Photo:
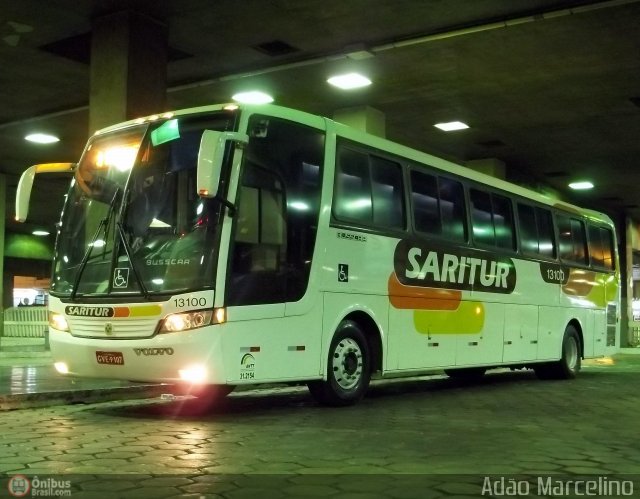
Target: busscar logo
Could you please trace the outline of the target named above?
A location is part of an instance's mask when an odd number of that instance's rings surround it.
[[[508,294],[513,292],[516,282],[516,271],[514,263],[510,258],[497,255],[484,251],[465,248],[447,247],[442,245],[406,240],[401,240],[396,247],[394,257],[394,269],[399,281],[404,285],[464,290],[470,290]]]

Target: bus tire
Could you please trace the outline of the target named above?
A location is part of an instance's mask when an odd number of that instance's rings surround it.
[[[484,367],[473,367],[469,368],[446,369],[444,370],[445,374],[451,378],[455,379],[466,380],[476,380],[481,379],[484,375],[487,369]]]
[[[572,379],[576,377],[581,368],[581,342],[577,331],[574,326],[568,325],[565,331],[562,344],[562,351],[560,360],[552,362],[535,365],[534,370],[539,379]]]
[[[333,406],[347,406],[355,403],[363,398],[369,386],[371,375],[371,365],[369,348],[366,336],[356,322],[349,320],[344,320],[339,325],[333,338],[329,349],[327,367],[327,379],[308,383],[309,390],[314,398],[321,404]]]

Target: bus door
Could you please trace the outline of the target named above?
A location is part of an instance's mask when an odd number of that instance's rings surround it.
[[[319,372],[322,302],[309,284],[319,215],[324,136],[321,131],[277,118],[254,115],[249,120],[249,143],[245,149],[236,198],[237,212],[234,219],[225,292],[230,332],[225,338],[226,358],[238,358],[235,368],[232,364],[229,372],[242,375],[242,360],[247,353],[253,357],[255,379],[291,379],[315,375]]]

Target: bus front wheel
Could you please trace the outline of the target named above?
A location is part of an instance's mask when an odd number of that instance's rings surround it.
[[[322,404],[334,406],[344,406],[352,404],[363,398],[370,382],[371,373],[369,348],[366,337],[358,324],[354,321],[346,320],[341,322],[333,338],[328,352],[327,373],[327,379],[309,382],[308,387],[313,397]]]
[[[534,370],[537,376],[541,379],[572,379],[576,377],[581,367],[581,342],[577,331],[573,325],[568,325],[565,331],[562,344],[562,351],[560,360],[553,362],[541,364],[534,366]]]

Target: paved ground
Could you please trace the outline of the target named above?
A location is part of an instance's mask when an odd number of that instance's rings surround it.
[[[640,497],[640,448],[638,437],[640,414],[640,356],[620,356],[613,365],[597,364],[585,367],[578,380],[542,383],[529,372],[488,374],[482,382],[467,385],[440,377],[377,383],[366,400],[354,407],[335,409],[316,406],[302,386],[234,393],[225,404],[204,413],[196,401],[154,399],[7,411],[0,413],[0,473],[6,474],[0,486],[4,495],[10,478],[12,487],[24,485],[15,475],[24,474],[31,482],[31,495],[49,485],[49,492],[71,490],[71,497],[221,497],[236,498],[319,497],[354,498],[393,497],[455,498],[510,495],[499,486],[511,484],[530,496],[577,497],[587,487],[595,487],[593,496],[621,496],[632,487],[632,497]],[[570,481],[586,474],[590,484],[572,485]]]

